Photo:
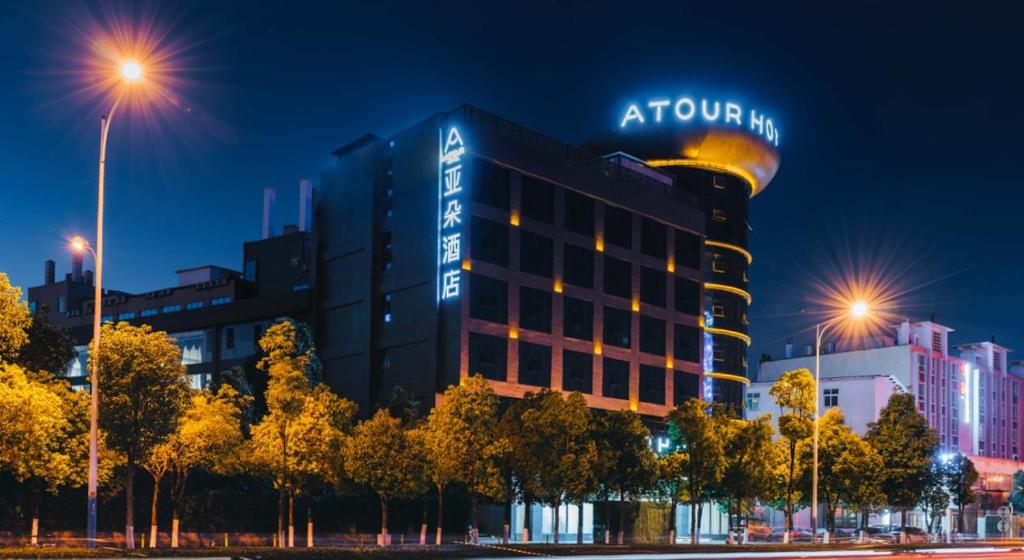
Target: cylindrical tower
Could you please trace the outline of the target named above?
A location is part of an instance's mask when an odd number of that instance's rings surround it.
[[[733,102],[692,96],[657,98],[628,105],[615,132],[594,141],[591,146],[604,151],[623,151],[673,175],[676,180],[675,187],[698,197],[705,216],[705,242],[703,316],[704,340],[702,358],[703,371],[702,394],[706,400],[739,406],[742,402],[744,385],[748,383],[747,355],[750,344],[748,310],[752,300],[748,286],[752,256],[748,248],[748,200],[767,186],[777,172],[780,161],[778,149],[780,133],[771,119],[756,109]]]

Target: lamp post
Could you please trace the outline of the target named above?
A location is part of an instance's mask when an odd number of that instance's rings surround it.
[[[817,539],[818,517],[818,465],[819,443],[820,408],[821,391],[820,386],[820,353],[822,339],[828,327],[844,316],[839,316],[823,323],[817,323],[816,328],[815,361],[815,390],[813,436],[812,503],[811,516],[812,540]],[[855,318],[860,318],[866,315],[869,310],[868,306],[865,302],[857,301],[850,307],[849,314]],[[824,539],[828,544],[828,533],[826,531]]]
[[[72,241],[72,248],[78,251],[88,250],[93,256],[95,267],[95,274],[93,320],[93,340],[91,352],[90,409],[89,454],[87,497],[87,546],[96,547],[97,513],[98,456],[99,387],[98,382],[102,300],[102,274],[103,270],[105,170],[107,142],[111,120],[118,104],[119,96],[107,114],[101,117],[101,129],[98,168],[98,192],[96,245],[93,249],[80,237]],[[121,79],[125,84],[134,84],[143,78],[143,68],[138,61],[130,60],[122,63],[119,70]]]

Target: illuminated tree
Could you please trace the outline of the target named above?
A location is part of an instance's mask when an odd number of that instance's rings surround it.
[[[773,482],[770,470],[764,467],[772,461],[772,445],[773,429],[770,416],[765,415],[753,420],[744,420],[737,417],[732,411],[717,406],[713,419],[718,427],[716,431],[723,440],[723,453],[725,462],[721,479],[713,490],[714,499],[718,502],[726,504],[726,511],[729,518],[730,536],[731,540],[733,528],[738,524],[740,516],[749,514],[758,499],[767,495]]]
[[[388,532],[388,507],[391,499],[414,498],[423,492],[428,482],[423,469],[426,458],[421,440],[402,428],[400,419],[392,417],[386,410],[380,410],[370,419],[359,423],[346,444],[344,456],[345,471],[355,483],[369,486],[379,497],[381,508],[381,543],[386,545]]]
[[[1016,511],[1024,511],[1024,469],[1016,470],[1012,479],[1012,486],[1010,494],[1010,502],[1015,512]]]
[[[20,350],[16,361],[28,371],[37,372],[44,372],[52,376],[62,376],[66,372],[68,364],[76,355],[74,348],[74,342],[68,329],[54,324],[50,321],[45,305],[32,314],[31,325],[28,330],[28,342]]]
[[[710,406],[700,399],[690,399],[670,411],[666,419],[669,424],[671,441],[679,454],[677,470],[672,476],[683,480],[680,500],[691,505],[691,545],[699,542],[700,520],[703,504],[709,500],[713,489],[720,481],[725,465],[723,440],[716,432],[716,423],[709,414]]]
[[[241,427],[241,415],[250,397],[241,397],[231,386],[223,385],[216,393],[206,390],[193,392],[179,420],[175,430],[168,440],[154,447],[141,465],[154,479],[151,511],[150,547],[154,549],[157,545],[157,508],[161,481],[168,474],[172,475],[171,493],[172,515],[171,547],[178,547],[179,509],[189,474],[196,468],[205,468],[213,472],[222,473],[238,472],[240,468],[240,452],[244,439]]]
[[[625,521],[625,501],[635,499],[654,488],[658,473],[657,459],[649,444],[650,431],[643,423],[639,415],[631,410],[611,411],[595,419],[594,440],[597,446],[597,462],[601,484],[607,487],[607,495],[617,495],[619,499],[617,542],[623,544]]]
[[[28,343],[28,331],[32,321],[27,303],[21,300],[21,288],[11,285],[6,273],[0,272],[0,363],[14,361],[22,347]]]
[[[124,482],[126,502],[126,525],[125,542],[128,549],[134,548],[134,480],[136,469],[149,455],[155,447],[167,441],[175,431],[181,411],[187,403],[188,387],[184,379],[185,369],[181,362],[181,352],[175,341],[164,332],[153,332],[148,324],[136,327],[124,322],[103,325],[99,352],[90,355],[90,361],[99,360],[99,382],[102,389],[100,400],[100,424],[107,433],[108,445],[125,458]]]
[[[901,511],[901,525],[906,526],[906,511],[918,505],[927,482],[932,459],[937,449],[938,439],[934,431],[919,412],[913,395],[906,393],[893,393],[886,406],[881,409],[878,420],[869,423],[866,438],[882,459],[884,465],[882,487],[890,506]]]
[[[943,478],[950,497],[959,510],[957,518],[957,531],[962,533],[964,529],[965,508],[969,505],[973,504],[977,496],[973,488],[980,476],[973,463],[966,455],[956,454],[949,461],[942,470]]]
[[[685,454],[675,448],[669,453],[658,456],[657,495],[669,501],[669,518],[670,544],[675,544],[674,536],[677,534],[676,517],[679,502],[686,501],[686,491],[685,487],[686,481],[684,468],[687,460]]]
[[[920,506],[925,514],[928,534],[931,534],[936,525],[944,515],[950,503],[950,497],[945,487],[947,474],[945,464],[940,461],[933,461],[925,488],[922,494]]]
[[[813,435],[813,418],[816,401],[816,383],[809,370],[801,368],[783,373],[770,389],[769,393],[781,410],[778,420],[778,429],[785,453],[785,491],[782,497],[785,514],[785,529],[790,533],[793,528],[793,508],[800,495],[797,485],[801,467],[798,461],[797,449],[799,444]]]
[[[447,487],[454,483],[463,483],[470,492],[472,526],[477,527],[477,496],[483,496],[498,499],[504,498],[506,484],[498,461],[509,449],[508,441],[497,436],[499,399],[483,376],[476,375],[463,380],[463,384],[450,386],[445,392],[441,404],[431,411],[424,426],[416,432],[422,438],[427,461],[427,474],[438,493],[436,544],[441,544],[444,494]]]
[[[860,526],[862,530],[867,526],[869,514],[885,505],[887,499],[882,488],[884,464],[881,458],[865,439],[854,432],[843,454],[839,456],[834,468],[839,481],[839,489],[840,499],[852,509],[860,512]]]

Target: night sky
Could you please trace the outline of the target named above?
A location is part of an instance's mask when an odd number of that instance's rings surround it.
[[[279,225],[295,222],[298,179],[318,176],[333,149],[368,131],[387,135],[437,112],[468,102],[561,139],[578,143],[613,126],[627,99],[699,91],[712,97],[739,96],[774,118],[781,130],[782,167],[772,184],[751,202],[752,364],[764,351],[779,356],[786,336],[805,337],[817,283],[830,284],[848,267],[882,277],[899,293],[897,313],[950,325],[957,343],[984,339],[1022,348],[1022,182],[1015,166],[1021,159],[1022,14],[1000,12],[996,4],[919,2],[586,2],[475,2],[213,2],[154,5],[49,3],[37,10],[8,6],[0,24],[0,225],[0,268],[22,286],[41,284],[44,258],[55,258],[60,276],[70,267],[64,239],[75,232],[93,237],[100,104],[73,92],[83,31],[116,15],[128,21],[151,20],[180,51],[179,106],[149,123],[126,113],[113,123],[109,158],[106,287],[138,292],[175,284],[176,269],[209,263],[240,268],[242,242],[259,237],[262,187],[278,186]]]

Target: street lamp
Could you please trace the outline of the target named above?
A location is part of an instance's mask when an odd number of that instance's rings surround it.
[[[837,321],[846,318],[848,314],[842,314],[824,322],[819,322],[816,327],[815,364],[815,398],[813,436],[812,504],[811,514],[812,540],[816,538],[818,525],[818,461],[819,441],[820,407],[821,392],[820,385],[820,353],[822,338],[828,328]],[[869,305],[863,301],[855,301],[850,307],[848,313],[851,318],[860,319],[868,315],[870,311]],[[827,544],[828,540],[827,531],[824,538]]]
[[[91,395],[90,414],[89,453],[87,504],[87,546],[96,547],[98,466],[98,450],[99,388],[98,384],[99,352],[101,328],[103,253],[105,167],[107,143],[111,119],[121,97],[120,94],[115,100],[109,112],[101,117],[101,128],[98,170],[98,191],[96,244],[94,249],[81,237],[74,238],[71,242],[72,249],[80,253],[87,250],[93,255],[95,267],[93,334],[90,388]],[[119,65],[118,72],[122,84],[128,86],[138,83],[143,77],[143,66],[138,60],[126,60]],[[133,535],[126,535],[126,539],[130,541]]]

